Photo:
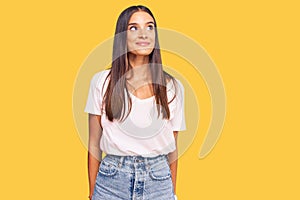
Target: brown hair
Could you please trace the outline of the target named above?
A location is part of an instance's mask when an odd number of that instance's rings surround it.
[[[158,113],[162,112],[164,118],[169,120],[170,112],[168,105],[168,101],[166,87],[167,80],[172,80],[172,81],[176,87],[176,82],[172,76],[163,70],[159,43],[158,39],[157,26],[156,21],[151,11],[146,7],[141,5],[129,7],[122,12],[118,18],[114,37],[113,50],[113,59],[110,71],[105,81],[106,81],[109,76],[109,82],[104,97],[105,112],[109,120],[113,121],[114,119],[123,120],[125,115],[126,102],[125,101],[125,89],[128,100],[128,112],[126,116],[127,117],[131,110],[132,103],[127,88],[125,75],[132,67],[128,64],[127,45],[127,28],[130,18],[135,12],[142,11],[146,12],[154,19],[155,35],[155,45],[153,51],[150,53],[149,58],[150,71],[152,78],[152,87],[156,102]],[[176,97],[174,97],[171,101]]]

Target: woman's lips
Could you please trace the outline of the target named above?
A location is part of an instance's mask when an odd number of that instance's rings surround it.
[[[147,46],[151,43],[149,42],[137,42],[136,44],[140,46]]]

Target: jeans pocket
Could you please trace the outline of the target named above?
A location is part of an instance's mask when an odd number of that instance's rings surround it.
[[[166,180],[170,178],[171,176],[171,174],[169,166],[167,163],[161,163],[163,164],[158,164],[153,167],[151,167],[151,169],[149,173],[150,177],[154,180]]]
[[[114,165],[110,163],[105,161],[106,160],[102,160],[99,167],[99,173],[105,176],[112,176],[116,175],[116,174],[118,171],[117,167]]]

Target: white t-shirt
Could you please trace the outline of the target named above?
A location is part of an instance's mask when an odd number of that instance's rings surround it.
[[[184,88],[180,81],[176,79],[178,87],[175,99],[169,104],[170,116],[169,120],[162,118],[162,112],[159,118],[156,116],[158,116],[156,104],[154,96],[145,99],[141,99],[130,93],[132,104],[131,111],[126,119],[122,122],[115,120],[113,122],[109,121],[105,114],[105,108],[101,109],[103,97],[105,93],[109,80],[109,77],[105,83],[105,80],[110,70],[103,70],[94,75],[90,83],[90,87],[86,105],[85,112],[97,115],[101,115],[101,124],[103,128],[102,136],[100,142],[100,148],[104,153],[123,156],[130,155],[130,156],[137,155],[148,157],[153,157],[158,155],[167,154],[175,150],[175,141],[173,131],[182,131],[186,129],[184,110]],[[172,100],[176,89],[171,80],[167,85],[167,89],[168,103]],[[125,100],[126,106],[128,100],[125,94]],[[127,113],[127,108],[125,108],[125,117]],[[104,81],[105,84],[103,88]]]

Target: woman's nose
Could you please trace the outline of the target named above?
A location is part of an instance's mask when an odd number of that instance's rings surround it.
[[[142,38],[147,38],[147,34],[146,29],[140,29],[139,33],[139,37]]]

